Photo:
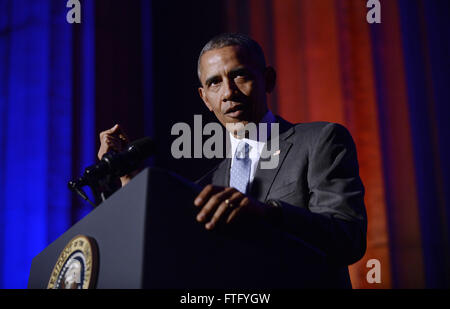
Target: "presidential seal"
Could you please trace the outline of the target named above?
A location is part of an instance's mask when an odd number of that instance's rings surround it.
[[[71,240],[62,251],[53,269],[47,288],[50,289],[90,289],[95,287],[97,271],[97,247],[94,239],[88,237],[83,235],[78,235]]]

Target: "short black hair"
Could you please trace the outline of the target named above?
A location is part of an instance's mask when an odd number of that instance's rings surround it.
[[[254,56],[257,62],[258,66],[260,66],[263,71],[266,66],[265,56],[263,51],[260,45],[254,40],[248,36],[244,34],[240,33],[224,33],[216,36],[211,39],[202,49],[198,58],[197,70],[199,79],[200,79],[200,64],[201,58],[203,54],[209,51],[226,47],[231,46],[238,46],[242,47],[247,50],[250,54]]]

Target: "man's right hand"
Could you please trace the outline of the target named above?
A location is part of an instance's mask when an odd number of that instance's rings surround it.
[[[120,126],[120,125],[116,124],[115,126],[111,128],[100,133],[100,148],[98,152],[98,158],[101,160],[104,154],[110,151],[114,151],[119,152],[124,151],[129,142],[129,140],[127,136]],[[134,175],[134,173],[129,174],[131,175],[126,175],[120,178],[122,185],[123,186],[129,182]]]
[[[128,138],[120,126],[121,125],[116,124],[115,126],[108,130],[106,130],[100,133],[100,148],[98,152],[98,158],[101,160],[104,154],[110,151],[114,151],[119,152],[123,151],[129,142]]]

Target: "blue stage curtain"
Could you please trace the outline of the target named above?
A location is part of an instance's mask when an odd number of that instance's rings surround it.
[[[443,121],[442,117],[449,117],[449,98],[448,91],[443,91],[443,85],[448,83],[450,75],[448,54],[449,50],[449,30],[450,24],[448,17],[450,6],[448,1],[399,0],[405,65],[411,129],[413,140],[414,164],[417,177],[418,198],[426,287],[431,288],[441,288],[450,285],[450,257],[448,237],[448,198],[446,203],[444,186],[448,173],[448,139],[450,131],[447,124]],[[442,138],[447,135],[447,139]]]
[[[82,165],[93,162],[93,117],[93,60],[92,44],[84,44],[81,54],[80,73],[84,83],[78,89],[74,89],[74,62],[73,35],[75,27],[94,27],[88,23],[82,26],[68,24],[66,20],[67,9],[65,1],[38,0],[0,0],[0,288],[26,288],[32,258],[59,236],[73,223],[72,194],[67,188],[67,183],[77,171],[73,164],[75,159]],[[82,92],[81,107],[74,107],[74,90]],[[83,140],[83,148],[74,143],[74,135]],[[74,118],[74,112],[77,108],[79,115]],[[92,37],[88,37],[86,42],[93,41]]]
[[[75,133],[72,139],[74,147],[73,153],[77,158],[72,158],[73,176],[81,175],[85,168],[93,164],[96,160],[96,153],[95,140],[97,136],[95,124],[95,22],[95,2],[92,0],[82,2],[82,24],[73,26],[78,28],[78,32],[74,35],[79,37],[73,41],[78,43],[74,48],[75,56],[73,59],[73,65],[77,73],[74,74],[76,89],[74,89],[73,102],[75,114],[73,118],[75,122],[73,126]],[[76,195],[72,195],[73,199],[72,212],[72,223],[77,222],[91,211],[92,207]],[[85,192],[92,202],[95,199],[89,189]]]

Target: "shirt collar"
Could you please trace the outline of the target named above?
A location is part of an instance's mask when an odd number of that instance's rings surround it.
[[[259,124],[262,123],[267,123],[267,132],[266,136],[260,136],[259,132],[258,130],[258,141],[250,139],[245,138],[239,139],[233,136],[233,134],[229,133],[232,153],[232,157],[234,157],[238,144],[243,141],[250,145],[250,157],[252,157],[252,154],[255,154],[254,151],[257,151],[259,155],[264,147],[265,143],[270,136],[270,130],[271,124],[276,122],[276,118],[273,113],[269,110],[257,125],[259,131]]]

